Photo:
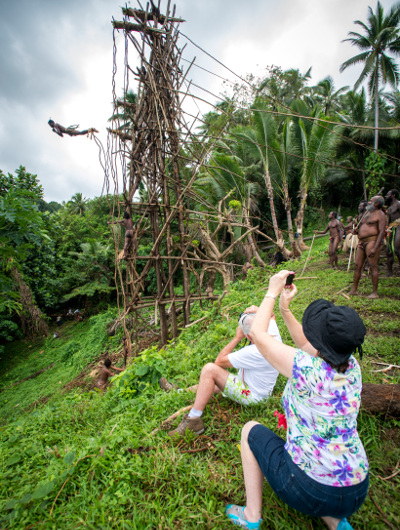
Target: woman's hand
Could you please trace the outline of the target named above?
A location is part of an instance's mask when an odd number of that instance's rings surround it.
[[[283,309],[288,309],[289,305],[291,301],[296,295],[298,291],[297,292],[297,287],[293,284],[291,285],[286,288],[285,287],[281,293],[279,304]]]
[[[281,293],[285,286],[287,278],[290,274],[294,274],[293,271],[282,270],[278,273],[274,275],[270,278],[267,294],[277,297]]]

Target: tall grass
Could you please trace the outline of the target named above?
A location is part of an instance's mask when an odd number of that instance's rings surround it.
[[[16,343],[8,353],[7,370],[0,397],[2,419],[0,464],[1,528],[19,528],[168,529],[229,529],[223,512],[226,502],[243,503],[245,498],[239,446],[241,426],[249,420],[256,419],[279,433],[273,411],[281,408],[280,399],[286,381],[280,375],[272,398],[266,404],[244,409],[220,396],[212,399],[204,415],[206,433],[198,438],[188,435],[181,441],[171,440],[163,430],[151,436],[151,431],[175,411],[193,402],[193,395],[188,392],[163,394],[156,383],[161,373],[183,387],[196,383],[202,366],[213,359],[233,335],[239,313],[248,305],[261,302],[270,272],[254,269],[245,281],[235,282],[219,308],[215,304],[203,309],[195,306],[192,319],[206,317],[202,322],[183,331],[178,339],[163,349],[153,347],[141,353],[124,373],[118,375],[108,393],[88,392],[60,393],[59,388],[105,349],[117,349],[119,338],[107,338],[106,325],[112,314],[107,313],[80,324],[71,325],[60,339],[39,344]],[[400,383],[400,370],[377,373],[372,360],[400,364],[399,310],[400,278],[381,278],[379,289],[391,295],[372,302],[364,296],[349,300],[337,292],[351,283],[351,274],[327,270],[326,241],[318,241],[304,276],[316,279],[298,281],[299,296],[293,303],[293,311],[299,319],[307,305],[318,296],[356,308],[366,322],[368,331],[362,368],[364,382]],[[399,420],[375,416],[361,412],[358,427],[370,461],[371,471],[371,495],[351,521],[355,528],[381,529],[387,527],[400,528],[399,475],[387,480],[382,480],[393,474],[400,459]],[[325,528],[321,521],[304,516],[285,506],[265,483],[263,515],[265,528],[278,529]],[[55,361],[55,367],[34,379],[4,390],[8,385]],[[50,401],[27,412],[25,407],[47,394],[51,396]],[[277,321],[285,341],[291,341],[278,313]],[[304,264],[303,260],[289,264],[299,275]],[[370,292],[370,280],[362,279],[361,291]]]

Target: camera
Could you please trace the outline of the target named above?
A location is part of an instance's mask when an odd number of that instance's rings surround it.
[[[286,282],[285,287],[288,286],[292,285],[295,275],[295,273],[291,273],[293,274],[288,275]]]

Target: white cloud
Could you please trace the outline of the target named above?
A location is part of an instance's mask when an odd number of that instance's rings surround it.
[[[95,144],[85,137],[61,138],[51,132],[46,120],[51,117],[64,125],[79,123],[81,128],[95,127],[101,131],[100,136],[105,145],[107,121],[112,112],[112,70],[113,48],[111,18],[121,19],[120,0],[70,0],[66,4],[41,0],[14,0],[3,5],[0,23],[0,78],[0,169],[12,172],[22,163],[29,171],[37,174],[44,187],[47,200],[68,200],[76,191],[91,197],[101,194],[103,177]],[[266,67],[273,64],[284,69],[297,68],[303,73],[312,65],[313,85],[328,75],[334,76],[336,88],[354,83],[360,70],[351,68],[339,74],[340,63],[358,52],[348,43],[341,43],[349,31],[357,29],[352,22],[357,19],[365,20],[370,0],[349,1],[345,0],[254,0],[245,5],[237,0],[177,0],[176,14],[187,20],[180,29],[193,40],[241,76],[251,72],[262,76]],[[189,43],[184,56],[189,59],[197,56],[196,63],[234,81],[236,77]],[[224,90],[220,79],[193,68],[190,76],[197,83],[217,95]],[[122,95],[122,65],[124,50],[123,36],[120,32],[116,36],[119,64],[116,93]],[[197,90],[197,94],[213,103],[218,100],[212,96]],[[129,60],[134,65],[137,56],[132,48]],[[381,2],[387,11],[393,3],[388,0]],[[17,18],[19,32],[10,31]],[[202,112],[211,109],[201,105]],[[181,46],[187,42],[182,36]]]

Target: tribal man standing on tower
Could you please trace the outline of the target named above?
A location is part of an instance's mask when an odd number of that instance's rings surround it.
[[[133,245],[134,239],[134,231],[133,222],[129,213],[128,212],[124,212],[122,220],[117,221],[111,224],[120,224],[124,225],[125,229],[125,240],[123,250],[123,254],[122,259],[126,259],[132,256]]]

